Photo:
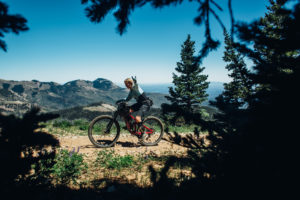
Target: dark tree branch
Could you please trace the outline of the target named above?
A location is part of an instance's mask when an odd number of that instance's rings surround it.
[[[234,20],[235,21],[234,19],[232,7],[232,1],[230,0],[228,0],[228,6],[230,15],[231,23],[231,39],[233,43],[234,39],[234,28],[235,24]]]
[[[8,14],[8,6],[5,4],[1,2],[0,3],[0,38],[4,38],[4,33],[14,32],[12,33],[18,34],[22,31],[24,31],[28,30],[28,28],[26,24],[27,22],[27,20],[20,15],[12,15]],[[7,51],[7,47],[5,41],[0,39],[0,47],[3,51]]]
[[[91,21],[96,23],[100,23],[109,12],[114,11],[113,15],[118,22],[117,32],[121,35],[125,32],[127,27],[130,23],[129,16],[133,12],[135,8],[144,6],[148,3],[155,8],[163,8],[170,5],[175,6],[180,5],[184,0],[81,0],[81,3],[87,6],[85,10],[87,16]],[[217,10],[224,11],[214,0],[203,0],[205,1],[197,0],[189,0],[189,2],[196,2],[200,5],[198,9],[199,14],[194,19],[195,24],[200,25],[204,22],[205,30],[205,38],[206,38],[198,57],[199,62],[211,51],[217,49],[220,43],[218,40],[214,40],[211,35],[210,26],[209,15],[212,14],[216,19],[224,31],[225,30],[225,26],[213,8],[211,8],[215,6]],[[231,11],[231,16],[233,20],[232,10]],[[231,5],[231,0],[228,4]],[[233,27],[231,30],[234,31]]]

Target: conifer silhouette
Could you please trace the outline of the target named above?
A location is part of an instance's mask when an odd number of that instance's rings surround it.
[[[28,27],[26,26],[27,20],[20,15],[18,14],[14,15],[10,15],[8,12],[8,6],[4,3],[0,2],[0,38],[3,38],[5,33],[14,32],[12,33],[18,34],[22,31],[24,31],[28,30]],[[3,51],[7,51],[7,46],[4,40],[0,39],[0,47]]]

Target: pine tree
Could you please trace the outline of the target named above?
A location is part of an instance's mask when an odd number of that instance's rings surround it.
[[[260,55],[259,59],[253,56],[253,62],[257,65],[253,68],[257,71],[254,77],[253,76],[255,82],[259,84],[260,88],[264,90],[263,92],[267,91],[278,90],[282,85],[281,80],[286,76],[290,76],[293,72],[293,66],[292,68],[289,60],[300,54],[300,50],[287,50],[286,46],[291,44],[280,42],[284,40],[287,36],[285,32],[286,26],[289,22],[291,12],[283,9],[283,5],[287,2],[285,1],[276,1],[270,0],[270,6],[267,7],[268,11],[263,18],[260,19],[259,24],[261,28],[261,34],[265,38],[259,38],[260,40],[255,42],[254,49],[256,54]],[[296,45],[297,39],[294,45]]]
[[[300,22],[300,3],[296,4],[293,10],[284,9],[285,0],[277,0],[276,2],[272,1],[267,14],[259,21],[237,27],[240,38],[240,44],[234,43],[234,48],[240,53],[253,60],[254,70],[248,73],[250,92],[245,101],[250,104],[244,109],[237,109],[234,105],[235,111],[225,110],[222,121],[218,120],[213,126],[210,137],[211,143],[210,149],[212,153],[203,156],[203,163],[207,165],[220,166],[213,174],[229,188],[251,187],[251,192],[260,192],[267,184],[273,191],[263,191],[268,195],[275,191],[274,196],[288,193],[285,188],[292,188],[295,175],[299,172],[299,165],[297,159],[297,142],[298,118],[292,116],[292,112],[298,114],[300,98],[296,91],[300,82],[299,26]],[[236,102],[236,98],[231,95],[221,95],[221,97],[231,97],[220,102]],[[205,163],[205,160],[211,160],[209,163]]]
[[[183,116],[187,120],[188,115],[194,112],[203,102],[207,100],[208,95],[206,91],[210,83],[206,81],[208,77],[207,75],[203,75],[202,73],[205,68],[200,66],[199,62],[194,55],[195,51],[195,42],[191,40],[190,34],[186,40],[183,44],[181,51],[181,61],[177,62],[177,66],[175,69],[180,75],[173,73],[173,82],[175,86],[169,88],[169,92],[170,96],[165,97],[171,102],[177,113],[176,116]]]
[[[224,84],[224,89],[223,93],[218,96],[215,101],[210,101],[210,104],[217,107],[220,110],[224,112],[228,112],[239,109],[247,105],[249,96],[252,94],[252,84],[251,80],[249,76],[250,72],[247,68],[242,55],[234,48],[233,43],[231,36],[229,36],[227,32],[224,33],[225,39],[225,50],[223,60],[228,63],[225,68],[230,72],[228,76],[232,78],[232,81]]]
[[[253,83],[260,87],[251,98],[251,103],[248,110],[249,118],[247,125],[240,132],[249,140],[248,148],[253,150],[260,149],[255,153],[256,171],[265,177],[261,182],[265,181],[275,185],[292,182],[291,180],[294,174],[298,172],[299,164],[296,168],[297,146],[297,135],[294,131],[298,129],[298,118],[292,117],[292,113],[298,113],[300,99],[297,93],[298,87],[300,83],[300,72],[299,68],[300,64],[300,45],[299,41],[300,11],[300,3],[298,2],[292,10],[285,8],[287,0],[270,1],[271,5],[268,7],[268,11],[265,16],[258,22],[249,26],[238,28],[240,34],[240,38],[246,43],[253,42],[254,46],[245,51],[255,64],[252,79]],[[285,143],[281,140],[287,137],[289,142]],[[276,178],[272,175],[277,174]],[[290,163],[288,167],[286,163]]]

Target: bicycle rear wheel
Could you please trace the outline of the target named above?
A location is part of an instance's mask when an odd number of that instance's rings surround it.
[[[163,124],[159,118],[152,116],[148,116],[150,117],[145,118],[142,125],[140,129],[143,133],[143,134],[140,141],[141,141],[142,144],[146,146],[152,146],[158,144],[162,138],[162,137],[164,133],[164,129]]]
[[[120,130],[119,123],[112,118],[113,117],[106,115],[101,116],[97,117],[90,123],[88,131],[88,136],[90,140],[94,145],[98,147],[105,148],[110,147],[114,145],[118,139],[120,135]]]

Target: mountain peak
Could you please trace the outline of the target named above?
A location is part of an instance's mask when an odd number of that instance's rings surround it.
[[[111,81],[103,78],[99,78],[93,81],[93,87],[101,90],[107,90],[119,88],[118,86]]]
[[[96,81],[110,81],[108,79],[100,78],[95,79],[97,80],[93,80]]]
[[[91,85],[91,81],[81,80],[83,79],[79,79],[71,81],[70,81],[64,84],[66,86],[80,87],[89,86]]]

